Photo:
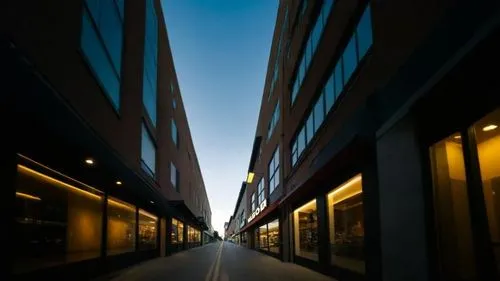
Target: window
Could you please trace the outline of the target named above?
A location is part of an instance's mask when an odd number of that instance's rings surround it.
[[[201,241],[201,236],[200,231],[188,225],[188,243],[190,243],[192,248],[192,246],[194,246],[199,245]]]
[[[252,193],[251,200],[251,207],[252,213],[256,208],[256,197],[255,193],[256,192]]]
[[[279,169],[279,147],[277,147],[269,164],[269,171],[268,169],[269,175],[269,194],[273,194],[271,193],[278,187],[280,182]]]
[[[172,100],[172,106],[175,111],[176,108],[176,100],[174,97]]]
[[[308,203],[295,210],[293,214],[294,220],[293,224],[294,230],[294,241],[295,255],[312,260],[318,261],[318,222],[316,200],[313,200]]]
[[[258,204],[264,202],[265,198],[264,188],[264,184],[262,179],[260,179],[258,185]]]
[[[142,123],[142,130],[141,153],[141,160],[143,169],[149,174],[153,177],[155,176],[156,153],[156,149],[152,139],[145,125]]]
[[[9,242],[16,246],[16,253],[13,264],[13,273],[23,273],[60,264],[70,263],[99,257],[101,249],[103,193],[79,182],[52,172],[43,167],[30,162],[29,166],[18,164],[17,169],[15,211],[15,234]]]
[[[179,174],[178,170],[177,170],[175,165],[171,162],[170,169],[171,175],[170,180],[171,178],[171,183],[174,189],[179,192]]]
[[[180,221],[174,218],[172,219],[172,223],[171,240],[172,244],[182,244],[183,242],[183,238],[184,226],[183,222]]]
[[[279,101],[278,101],[274,109],[273,114],[269,123],[268,128],[268,139],[270,139],[273,133],[275,128],[278,123],[280,116],[280,114]]]
[[[266,224],[259,227],[259,248],[267,251],[268,249],[268,243],[267,228],[267,224]]]
[[[158,218],[154,215],[144,210],[139,209],[139,249],[144,250],[155,249],[157,246],[157,226]]]
[[[282,28],[280,32],[278,44],[277,49],[277,53],[275,57],[275,60],[273,68],[273,74],[270,86],[269,94],[268,95],[268,99],[269,99],[273,96],[275,86],[279,77],[279,65],[281,54],[281,48],[283,37],[284,32],[287,28],[288,24],[288,7],[287,5],[284,18]]]
[[[143,103],[153,124],[156,126],[157,112],[157,70],[158,48],[158,23],[153,0],[146,0],[146,25],[145,36],[144,59],[143,88]]]
[[[291,97],[292,104],[294,103],[299,90],[307,73],[310,64],[313,58],[322,36],[325,24],[329,14],[331,10],[333,0],[322,1],[322,10],[316,19],[313,29],[310,32],[303,46],[302,57],[299,61],[301,61],[296,71],[296,75],[294,79],[293,85],[293,89]],[[303,13],[308,3],[303,1],[302,6],[301,16]]]
[[[275,220],[271,222],[267,225],[268,227],[268,233],[267,231],[268,237],[269,251],[275,253],[279,253],[280,246],[279,231],[279,221],[280,220],[276,219]]]
[[[462,144],[460,134],[456,133],[443,140],[438,142],[431,146],[430,152],[433,187],[435,217],[438,236],[437,237],[439,248],[441,263],[441,269],[447,280],[475,280],[474,276],[475,274],[471,227],[471,221],[469,213],[469,199],[467,191],[467,184]]]
[[[324,97],[323,92],[317,101],[314,107],[314,132],[316,133],[317,131],[321,125],[322,124],[325,113],[324,112]]]
[[[321,93],[315,103],[302,127],[299,127],[301,131],[297,135],[297,139],[292,140],[291,150],[292,168],[300,157],[303,150],[301,146],[301,133],[305,128],[305,133],[306,141],[304,146],[308,145],[333,106],[336,101],[343,92],[346,84],[358,67],[359,63],[366,54],[372,43],[370,6],[368,5],[360,19],[357,26],[343,51],[343,55],[340,56],[323,88],[320,89]],[[301,82],[301,74],[299,70],[292,92],[292,104]],[[329,14],[333,1],[324,1],[322,11],[323,17]]]
[[[328,214],[330,234],[330,243],[331,261],[333,265],[345,268],[358,273],[364,274],[365,270],[364,255],[364,220],[363,209],[362,186],[362,179],[361,175],[357,175],[335,189],[328,194]]]
[[[137,210],[135,206],[119,200],[115,198],[109,197],[107,203],[107,211],[108,215],[107,222],[107,255],[112,255],[135,251],[136,231],[136,212]]]
[[[310,112],[309,116],[306,123],[306,145],[309,144],[312,139],[314,135],[314,121],[313,112]]]
[[[178,133],[176,124],[174,119],[172,117],[171,124],[171,130],[172,140],[177,148],[178,148]]]
[[[120,103],[120,76],[123,39],[123,1],[114,1],[110,0],[106,1],[86,0],[83,12],[81,39],[81,49],[89,65],[115,109],[119,111]]]
[[[497,268],[500,269],[500,180],[500,110],[499,108],[474,124],[473,129],[477,146],[476,148],[479,162],[481,180],[483,189],[484,203],[486,208],[491,240],[491,245],[496,257]]]

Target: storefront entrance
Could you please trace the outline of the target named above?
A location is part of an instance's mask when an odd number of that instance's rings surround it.
[[[469,126],[462,128],[449,136],[434,143],[430,147],[429,152],[432,180],[436,242],[438,255],[438,270],[443,280],[483,280],[482,276],[490,276],[489,280],[498,280],[500,265],[500,113],[500,107]]]

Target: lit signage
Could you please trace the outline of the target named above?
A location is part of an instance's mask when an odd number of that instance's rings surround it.
[[[267,207],[267,200],[264,200],[254,211],[249,217],[247,220],[248,224],[249,223]]]

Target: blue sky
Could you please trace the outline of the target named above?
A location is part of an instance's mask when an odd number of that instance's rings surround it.
[[[212,226],[223,236],[223,223],[228,220],[234,209],[239,190],[247,172],[265,79],[270,49],[278,5],[278,0],[163,0],[162,5],[179,84],[195,147],[200,164],[212,211]]]

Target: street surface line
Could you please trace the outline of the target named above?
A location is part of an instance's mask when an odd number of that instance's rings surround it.
[[[212,277],[212,281],[216,281],[219,280],[220,261],[221,260],[222,252],[222,246],[224,242],[221,243],[220,251],[218,252],[218,256],[216,257],[215,270],[215,271]]]
[[[211,277],[214,270],[215,265],[217,262],[217,258],[218,256],[220,251],[222,250],[222,246],[223,242],[221,242],[221,244],[217,250],[216,252],[216,256],[214,261],[210,267],[205,279],[205,281],[210,281],[210,277]]]

